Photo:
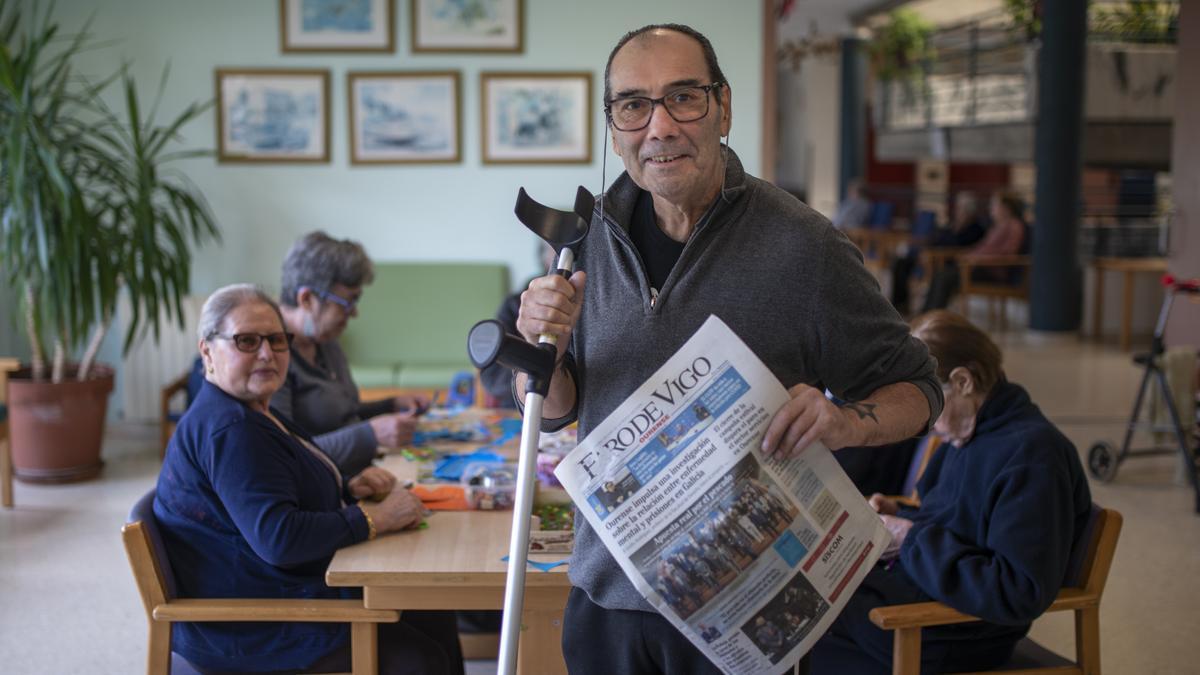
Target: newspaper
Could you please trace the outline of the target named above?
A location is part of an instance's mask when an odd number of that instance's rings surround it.
[[[686,344],[566,457],[555,470],[558,479],[641,595],[726,673],[780,673],[789,669],[823,634],[890,541],[890,535],[826,448],[816,443],[794,459],[766,459],[760,452],[761,440],[774,413],[790,399],[786,390],[749,348],[718,318],[712,315]]]

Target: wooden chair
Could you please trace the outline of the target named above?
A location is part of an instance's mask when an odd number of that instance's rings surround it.
[[[903,485],[901,494],[892,496],[900,505],[915,508],[919,506],[920,502],[917,486],[930,461],[943,442],[941,437],[930,433],[920,440],[915,450]]]
[[[969,299],[973,295],[987,297],[989,302],[989,324],[996,326],[996,300],[999,300],[1000,316],[999,326],[1003,329],[1007,329],[1007,299],[1011,298],[1028,301],[1029,295],[1031,264],[1031,256],[1023,255],[961,255],[956,258],[960,273],[959,308],[961,314],[966,315]],[[1015,282],[983,281],[974,278],[974,271],[986,269],[1003,270],[1015,270],[1019,278]]]
[[[160,460],[164,457],[167,446],[177,424],[179,415],[172,412],[171,407],[172,400],[179,394],[186,391],[190,370],[172,381],[162,388],[160,395]]]
[[[11,458],[11,450],[8,439],[7,408],[7,381],[9,373],[19,368],[19,363],[16,359],[8,358],[0,358],[0,501],[4,508],[12,508],[14,504],[13,493],[13,470]]]
[[[1071,610],[1075,613],[1076,654],[1073,662],[1060,657],[1027,638],[1020,642],[1007,669],[989,672],[1021,672],[1045,675],[1053,674],[1100,675],[1099,607],[1122,525],[1122,517],[1119,512],[1094,506],[1081,542],[1072,554],[1066,582],[1047,612]],[[959,612],[939,602],[925,602],[874,608],[869,614],[870,620],[881,629],[894,630],[893,675],[918,675],[920,671],[921,629],[929,627],[979,621],[976,617]]]
[[[171,630],[173,622],[330,622],[351,624],[353,675],[374,675],[378,669],[376,624],[399,621],[398,611],[366,609],[361,600],[310,599],[197,599],[177,597],[175,581],[152,508],[155,490],[151,490],[136,503],[122,531],[124,544],[146,612],[149,628],[147,671],[148,675],[167,675],[172,672]]]

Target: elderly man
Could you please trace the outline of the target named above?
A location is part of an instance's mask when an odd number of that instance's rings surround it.
[[[581,434],[589,432],[678,349],[711,313],[722,317],[789,388],[792,399],[774,416],[762,444],[763,452],[790,455],[819,440],[831,448],[891,442],[920,432],[939,414],[943,400],[926,349],[913,338],[864,268],[858,250],[822,217],[783,191],[745,173],[735,153],[720,142],[731,125],[731,92],[709,40],[689,27],[671,24],[644,27],[625,35],[611,52],[605,74],[605,108],[616,151],[627,169],[602,197],[603,219],[596,217],[579,252],[579,270],[569,280],[551,275],[534,280],[523,295],[517,327],[529,342],[544,333],[558,336],[559,363],[543,408],[549,430],[579,418]],[[571,673],[716,673],[720,670],[641,597],[583,518],[576,518],[577,536],[570,571],[573,587],[565,615],[563,646]],[[824,396],[825,387],[849,403],[839,409]],[[516,386],[523,391],[526,378],[519,376]]]

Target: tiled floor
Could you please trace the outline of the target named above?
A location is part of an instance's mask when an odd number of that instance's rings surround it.
[[[120,543],[119,528],[130,505],[152,485],[158,467],[154,428],[123,425],[111,429],[105,448],[106,468],[100,480],[70,486],[36,487],[17,484],[15,510],[0,513],[0,670],[9,674],[144,673],[145,619]],[[1095,501],[1123,512],[1125,524],[1102,610],[1103,661],[1107,674],[1156,675],[1195,673],[1200,662],[1200,517],[1194,513],[1191,490],[1177,482],[1175,457],[1140,459],[1122,466],[1114,483],[1092,486]],[[1071,338],[1035,338],[1022,333],[1002,337],[1009,379],[1025,384],[1043,408],[1084,452],[1096,440],[1118,441],[1138,383],[1139,371],[1115,347],[1090,345]],[[1073,630],[1069,613],[1037,622],[1032,634],[1046,645],[1068,655],[1073,649]],[[476,672],[488,672],[490,663],[471,664]]]

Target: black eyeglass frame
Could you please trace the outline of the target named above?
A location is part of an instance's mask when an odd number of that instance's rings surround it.
[[[641,96],[626,96],[615,98],[607,102],[603,108],[608,121],[616,130],[626,132],[639,131],[647,127],[652,119],[655,106],[661,106],[676,123],[685,123],[697,121],[706,117],[710,109],[709,95],[714,89],[718,91],[727,85],[724,81],[715,81],[707,85],[693,85],[676,88],[657,98]],[[678,119],[665,102],[667,98],[679,92],[688,89],[699,89],[704,92],[705,108],[704,113],[697,117],[685,120]],[[634,128],[622,128],[617,125],[612,113],[612,107],[615,102],[629,100],[640,100],[648,102],[651,107],[644,124]]]
[[[263,342],[266,341],[272,352],[281,353],[288,351],[295,335],[290,332],[280,332],[268,334],[247,333],[223,334],[214,332],[209,335],[207,339],[219,338],[231,341],[238,351],[251,354],[258,352]],[[254,347],[243,348],[240,343],[240,338],[255,337]],[[285,337],[285,343],[281,349],[272,344],[271,338],[281,335]]]

